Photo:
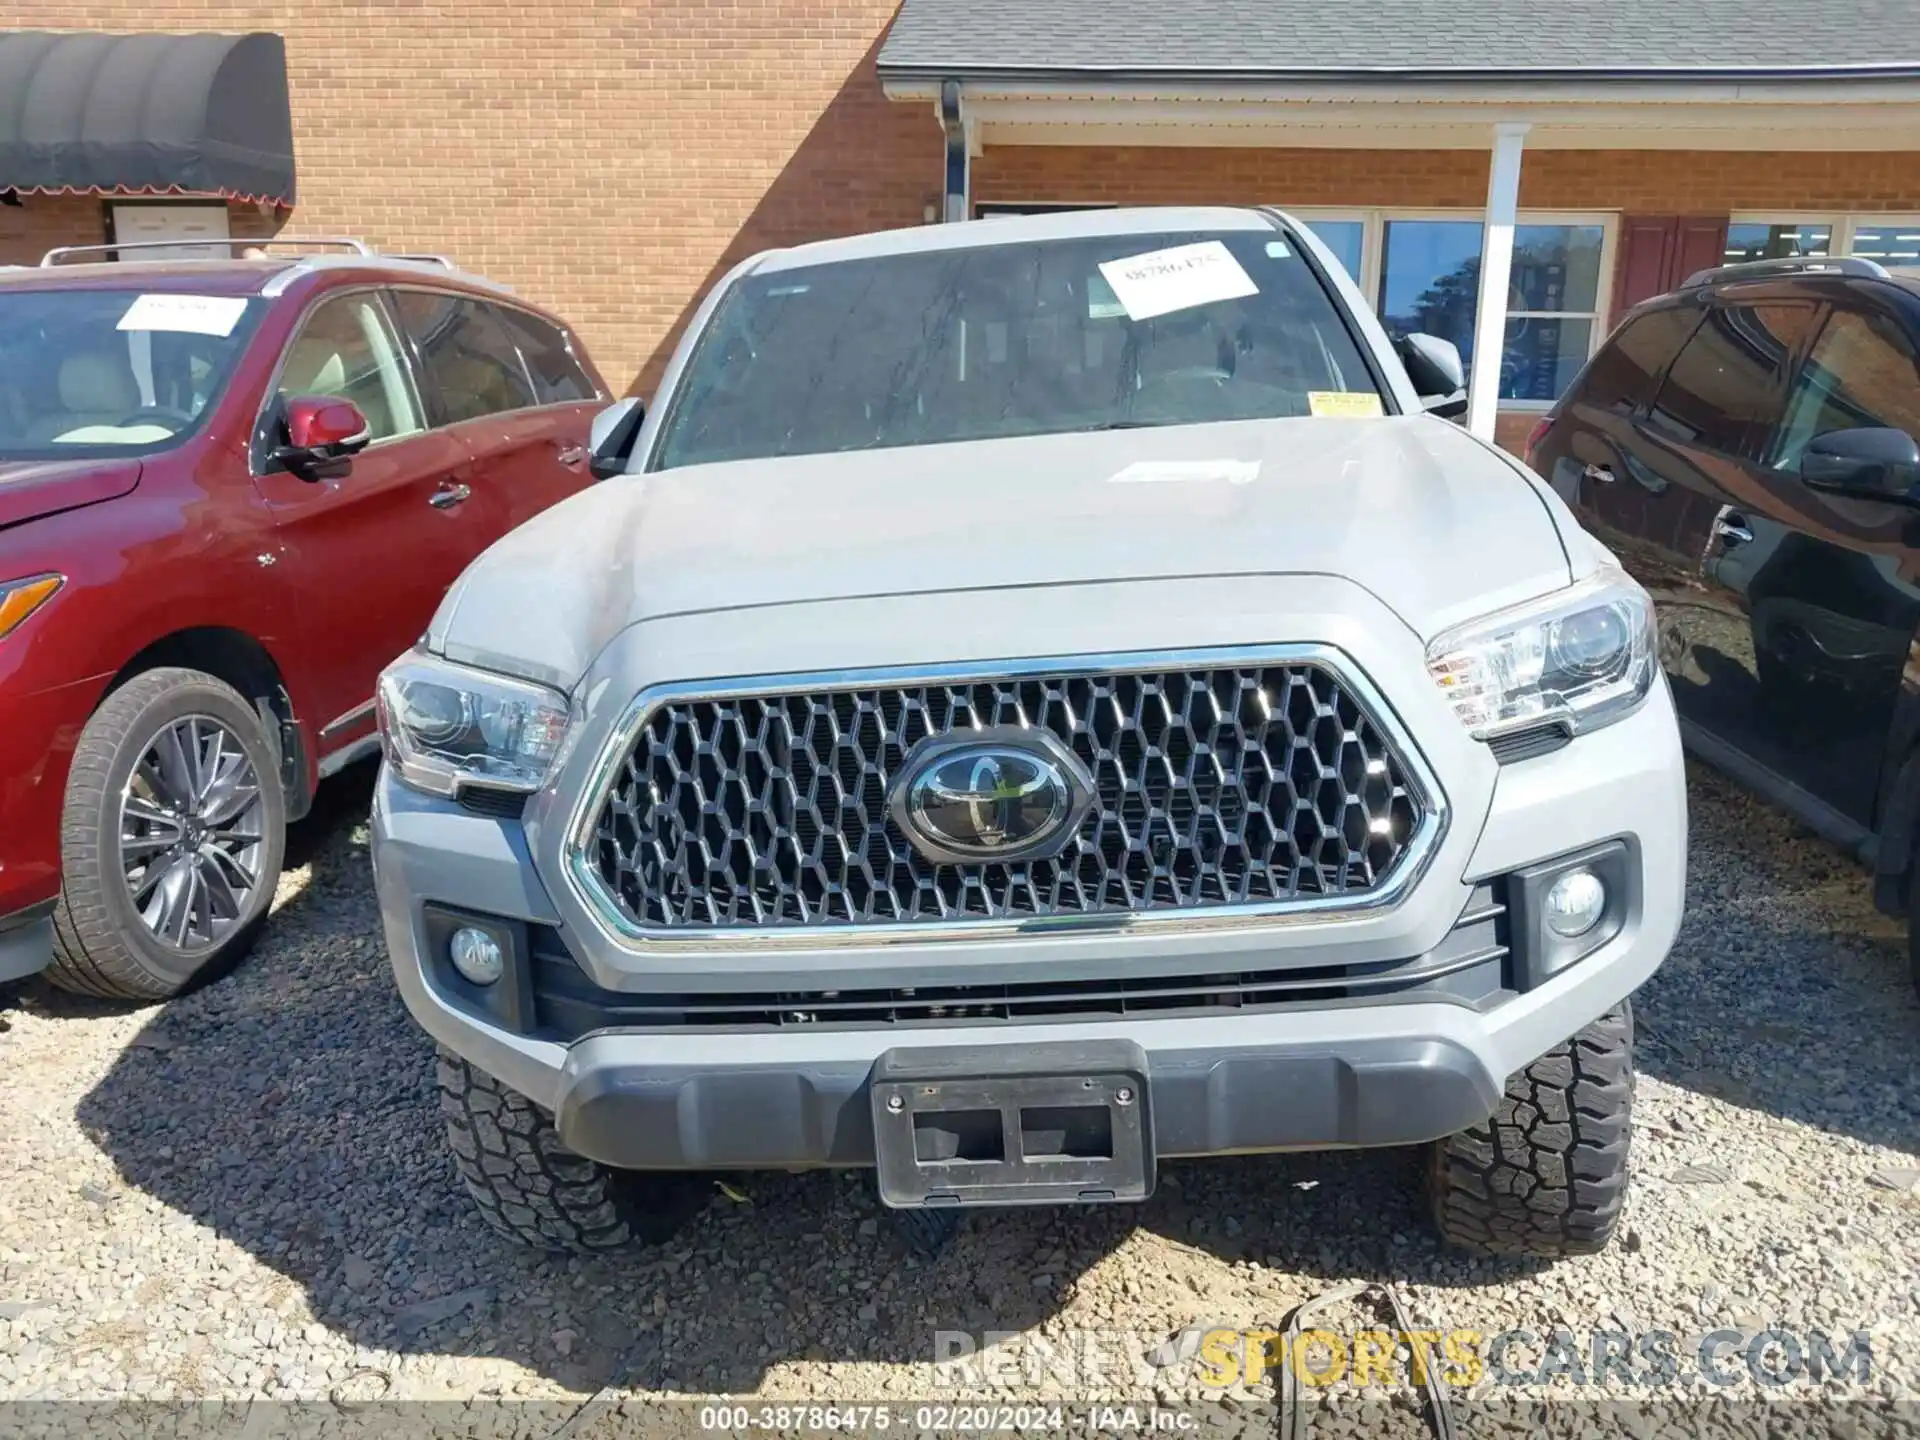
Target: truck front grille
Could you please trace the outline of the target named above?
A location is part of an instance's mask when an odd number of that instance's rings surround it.
[[[1361,904],[1385,895],[1436,823],[1435,798],[1381,723],[1380,706],[1321,649],[1281,648],[1173,667],[1056,668],[982,677],[863,681],[746,693],[654,696],[637,713],[572,841],[574,869],[620,929],[644,937],[815,932],[821,927],[891,927],[916,934],[943,924],[1070,922],[1255,908],[1262,911]],[[933,864],[890,820],[887,798],[908,751],[924,737],[1006,725],[1045,729],[1068,745],[1095,780],[1095,801],[1057,855],[1014,863]]]

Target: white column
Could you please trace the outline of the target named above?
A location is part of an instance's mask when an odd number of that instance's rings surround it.
[[[1469,397],[1468,427],[1475,436],[1491,441],[1494,435],[1521,166],[1527,124],[1505,123],[1495,126],[1480,266],[1473,349],[1469,367]]]

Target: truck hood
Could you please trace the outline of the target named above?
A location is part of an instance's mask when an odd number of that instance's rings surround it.
[[[1359,420],[1304,418],[1041,436],[704,465],[612,479],[574,497],[504,537],[475,562],[448,596],[429,632],[429,646],[450,658],[570,689],[609,640],[631,624],[668,616],[859,597],[1198,576],[1317,573],[1343,577],[1369,589],[1423,638],[1467,618],[1569,584],[1569,560],[1542,485],[1455,426],[1428,416]]]
[[[143,467],[137,460],[70,460],[0,461],[0,529],[32,519],[123,495],[136,487]]]

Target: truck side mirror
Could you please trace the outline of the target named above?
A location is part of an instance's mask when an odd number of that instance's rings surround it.
[[[636,397],[627,397],[605,408],[594,417],[590,429],[590,472],[595,480],[607,479],[625,472],[645,417],[645,403]]]
[[[1420,331],[1401,336],[1397,348],[1424,410],[1445,418],[1456,418],[1466,413],[1465,372],[1457,347],[1450,341]]]

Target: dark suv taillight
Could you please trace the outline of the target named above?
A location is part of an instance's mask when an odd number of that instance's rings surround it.
[[[1550,432],[1554,422],[1554,415],[1548,414],[1541,417],[1532,428],[1524,445],[1522,457],[1526,464],[1533,467],[1535,454]]]

